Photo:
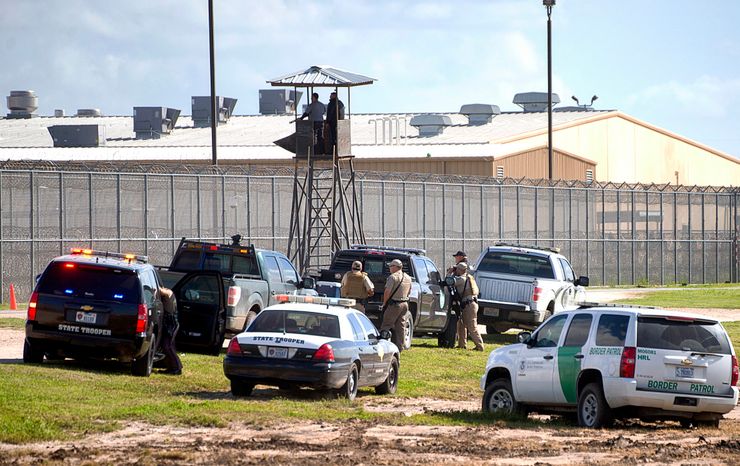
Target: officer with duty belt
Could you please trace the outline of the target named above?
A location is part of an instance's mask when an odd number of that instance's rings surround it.
[[[452,256],[455,260],[455,264],[447,269],[447,276],[455,275],[456,265],[462,262],[469,263],[467,255],[463,250],[459,250]],[[458,320],[457,323],[456,329],[459,341],[464,342],[467,340],[467,334],[463,320]]]
[[[477,316],[478,310],[477,297],[479,290],[474,278],[468,272],[468,265],[464,262],[459,262],[455,267],[455,286],[461,300],[463,326],[458,328],[458,348],[466,349],[467,339],[465,333],[465,329],[474,343],[476,351],[483,351],[484,347],[482,339],[477,328]]]
[[[407,328],[406,315],[409,309],[408,304],[409,296],[411,289],[411,280],[410,276],[403,272],[403,263],[398,259],[394,259],[388,265],[391,273],[386,281],[383,300],[383,306],[384,312],[380,331],[392,329],[392,341],[398,348],[400,353],[403,349],[404,336]]]
[[[374,285],[366,273],[362,271],[362,263],[359,261],[354,261],[351,266],[351,270],[344,274],[341,283],[341,297],[356,299],[356,304],[352,307],[365,314],[365,307],[363,303],[369,297],[373,296],[374,292]]]

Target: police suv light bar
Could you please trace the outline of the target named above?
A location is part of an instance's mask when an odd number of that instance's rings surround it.
[[[305,295],[295,295],[281,294],[275,296],[276,301],[280,303],[285,303],[289,302],[294,303],[317,304],[330,306],[328,305],[351,307],[356,304],[356,300],[349,298],[340,298],[324,297]]]
[[[148,256],[142,255],[137,255],[129,253],[119,253],[89,249],[79,248],[71,248],[71,254],[76,255],[96,256],[117,258],[126,260],[131,261],[136,261],[146,263],[148,262]]]

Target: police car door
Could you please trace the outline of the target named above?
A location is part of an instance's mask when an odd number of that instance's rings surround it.
[[[202,345],[215,345],[222,336],[221,332],[225,317],[225,302],[222,276],[219,272],[211,271],[195,271],[187,274],[173,286],[172,290],[177,300],[178,316],[180,327],[176,338],[179,343]]]
[[[519,354],[518,365],[516,369],[516,381],[514,385],[515,395],[518,401],[536,403],[554,403],[553,377],[555,373],[558,344],[568,315],[555,315],[540,326],[532,336],[530,341]]]
[[[411,258],[415,269],[415,277],[420,286],[419,311],[419,317],[417,327],[421,329],[430,327],[432,325],[434,296],[429,284],[429,274],[425,263],[422,258],[415,256]]]
[[[377,345],[372,345],[373,341],[369,339],[369,335],[363,327],[355,313],[349,313],[347,316],[353,332],[353,336],[354,343],[358,350],[361,366],[359,381],[359,385],[369,385],[376,376],[375,373],[377,364],[379,361],[377,350]],[[377,339],[373,342],[377,343]]]
[[[589,312],[580,314],[575,314],[568,324],[564,340],[558,347],[556,369],[553,379],[554,401],[558,403],[576,404],[577,400],[577,380],[585,357],[584,348],[589,337],[593,320],[593,316]]]

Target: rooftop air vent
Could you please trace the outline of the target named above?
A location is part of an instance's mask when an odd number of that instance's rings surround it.
[[[542,112],[547,111],[548,101],[548,96],[546,92],[527,92],[525,93],[519,93],[514,96],[513,103],[520,106],[525,112]],[[554,92],[552,95],[552,102],[553,106],[560,102],[559,96]]]
[[[158,139],[164,134],[169,134],[174,128],[181,110],[164,107],[134,107],[133,111],[134,125],[134,130],[137,139]]]
[[[65,116],[65,112],[64,109],[55,109],[54,112],[54,116],[57,117],[63,117]]]
[[[261,115],[280,114],[287,114],[295,112],[297,102],[300,102],[303,92],[285,89],[261,89],[259,92],[259,111]]]
[[[453,125],[449,116],[432,114],[423,114],[412,117],[409,124],[417,128],[419,132],[419,137],[429,137],[439,135],[443,133],[445,127]]]
[[[491,122],[494,115],[497,115],[501,113],[500,109],[497,105],[481,104],[466,104],[461,107],[460,112],[468,117],[469,125],[483,125]]]
[[[93,124],[91,125],[54,125],[47,128],[53,140],[54,147],[96,147],[105,145],[105,137],[104,126]]]
[[[77,112],[76,116],[81,117],[98,117],[102,116],[100,109],[94,108],[90,108],[88,109],[78,109]]]
[[[10,91],[10,94],[7,98],[7,106],[10,111],[7,115],[7,119],[24,119],[36,116],[34,113],[38,107],[38,99],[34,91],[30,90],[26,90],[24,91]]]
[[[191,100],[192,118],[194,126],[199,127],[208,127],[211,123],[211,96],[193,96]],[[238,99],[216,96],[216,105],[218,109],[218,124],[226,123],[233,113],[237,100]]]

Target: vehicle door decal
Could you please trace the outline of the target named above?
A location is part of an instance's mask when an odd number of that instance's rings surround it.
[[[563,346],[558,348],[557,362],[560,386],[567,402],[570,403],[576,403],[577,399],[577,377],[581,370],[582,359],[576,359],[575,354],[582,354],[582,347],[568,346]]]

